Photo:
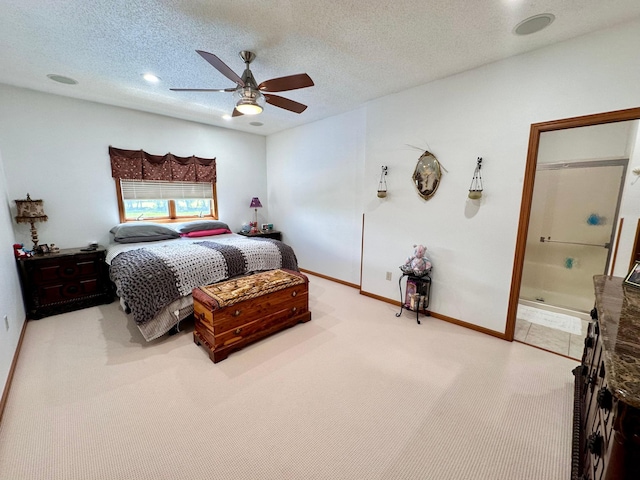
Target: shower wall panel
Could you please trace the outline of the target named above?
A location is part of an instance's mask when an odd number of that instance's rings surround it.
[[[609,247],[618,205],[621,177],[624,172],[624,165],[606,166],[567,166],[561,167],[543,167],[537,171],[534,190],[521,288],[521,299],[540,301],[559,307],[580,311],[589,311],[593,305],[593,275],[605,273]]]

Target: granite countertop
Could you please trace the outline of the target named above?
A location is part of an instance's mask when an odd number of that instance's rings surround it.
[[[640,288],[623,284],[623,278],[601,275],[595,275],[594,279],[596,304],[604,350],[604,357],[608,386],[614,395],[633,407],[640,408]]]

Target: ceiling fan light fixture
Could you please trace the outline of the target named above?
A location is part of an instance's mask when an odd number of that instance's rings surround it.
[[[263,111],[263,107],[258,104],[252,99],[242,99],[236,104],[236,109],[241,113],[245,115],[255,115],[259,114]]]
[[[259,114],[263,111],[265,100],[263,95],[257,90],[250,88],[242,88],[237,93],[238,100],[236,104],[236,109],[241,113],[245,115],[255,115]]]
[[[258,85],[248,65],[255,59],[255,53],[248,51],[243,51],[239,53],[246,66],[241,78],[215,55],[199,50],[195,51],[212,66],[236,85],[232,88],[217,89],[203,88],[170,88],[171,91],[200,92],[233,92],[235,104],[232,117],[243,115],[256,115],[262,113],[266,103],[291,112],[299,114],[305,111],[307,106],[293,100],[273,94],[273,92],[281,92],[314,86],[312,79],[305,73],[269,79]],[[262,95],[261,91],[267,92],[267,96]]]

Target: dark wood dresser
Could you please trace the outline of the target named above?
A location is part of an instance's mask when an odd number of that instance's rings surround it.
[[[241,235],[249,237],[262,238],[268,238],[277,240],[282,241],[282,232],[275,230],[269,231],[259,231],[255,233],[241,232],[243,231],[237,232],[240,236]]]
[[[104,262],[106,253],[104,248],[99,247],[92,251],[83,251],[79,249],[62,249],[57,253],[40,254],[32,257],[17,259],[27,319],[39,319],[44,317],[111,302],[113,298],[112,286],[108,276],[108,265]]]
[[[599,275],[594,277],[595,293],[595,306],[585,343],[581,365],[574,370],[575,382],[572,474],[573,480],[640,480],[640,289],[625,285],[622,278]]]

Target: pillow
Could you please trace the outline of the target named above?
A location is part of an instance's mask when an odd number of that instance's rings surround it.
[[[220,229],[225,229],[229,230],[229,226],[225,223],[220,221],[210,220],[199,220],[176,225],[173,227],[180,233],[189,233],[198,231]]]
[[[179,233],[172,229],[160,224],[146,222],[140,223],[125,223],[117,225],[109,231],[114,234],[114,241],[120,243],[128,243],[145,242],[179,238]]]
[[[191,238],[196,237],[210,236],[223,234],[232,233],[229,229],[223,228],[218,228],[220,229],[203,230],[185,233],[180,234],[181,237],[187,237]]]

